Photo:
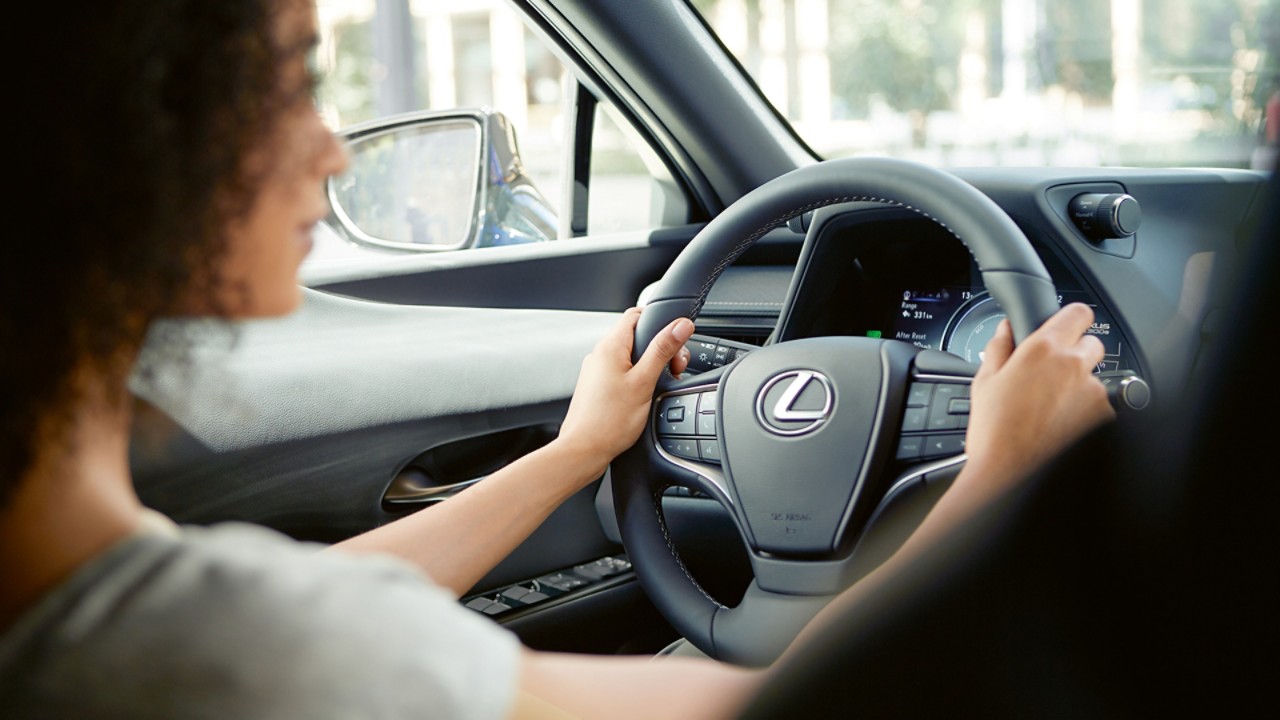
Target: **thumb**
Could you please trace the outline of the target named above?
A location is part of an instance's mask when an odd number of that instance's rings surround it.
[[[663,370],[683,347],[694,331],[694,323],[686,318],[678,318],[657,334],[635,366],[640,371],[655,382]]]

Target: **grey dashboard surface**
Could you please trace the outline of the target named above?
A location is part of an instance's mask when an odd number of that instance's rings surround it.
[[[794,268],[789,265],[768,265],[752,266],[728,267],[712,288],[702,310],[703,314],[725,316],[752,316],[764,314],[776,315],[782,310],[785,298],[792,279]]]
[[[156,330],[164,336],[186,335],[186,357],[169,358],[152,347],[130,385],[135,393],[168,416],[210,451],[228,451],[432,417],[468,415],[565,401],[571,395],[581,360],[618,317],[614,313],[384,305],[305,290],[302,308],[287,318],[226,324],[199,322],[171,323]]]

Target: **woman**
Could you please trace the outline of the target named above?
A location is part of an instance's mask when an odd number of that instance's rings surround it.
[[[344,168],[345,154],[314,112],[307,55],[316,38],[310,0],[137,1],[87,4],[68,17],[33,26],[33,49],[76,48],[48,59],[31,93],[49,112],[48,142],[19,147],[19,170],[32,189],[27,216],[58,223],[54,244],[24,239],[12,258],[28,283],[5,282],[4,374],[7,389],[0,457],[0,707],[19,716],[448,716],[715,717],[732,715],[770,675],[687,658],[664,661],[564,656],[527,651],[499,627],[458,607],[454,600],[528,535],[560,502],[592,480],[642,432],[656,378],[667,365],[679,373],[692,322],[676,320],[632,367],[629,357],[638,310],[629,310],[585,362],[559,438],[447,503],[318,553],[271,533],[242,526],[187,530],[177,538],[146,532],[128,473],[129,401],[125,383],[152,320],[174,314],[244,318],[287,314],[301,301],[295,275],[325,208],[321,182]],[[833,605],[853,604],[887,571],[933,541],[1036,463],[1110,415],[1102,387],[1089,375],[1103,348],[1084,332],[1093,318],[1087,307],[1068,306],[1014,352],[1007,326],[993,340],[975,384],[968,467],[899,556]],[[479,541],[458,546],[443,542],[464,528]]]

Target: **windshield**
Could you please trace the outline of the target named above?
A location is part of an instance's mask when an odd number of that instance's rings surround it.
[[[1197,166],[1273,168],[1280,125],[1280,67],[1277,63],[1279,0],[691,0],[779,112],[820,157],[885,154],[941,165],[1068,165]]]

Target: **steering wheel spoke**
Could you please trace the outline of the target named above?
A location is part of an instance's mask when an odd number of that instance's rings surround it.
[[[722,466],[722,449],[718,407],[719,383],[724,368],[718,368],[711,372],[684,379],[667,378],[666,389],[659,391],[652,404],[650,422],[645,438],[659,460],[649,484],[655,493],[672,486],[683,487],[713,498],[731,512],[734,504]]]
[[[947,353],[926,350],[919,353],[914,360],[899,431],[895,460],[908,464],[924,461],[932,461],[962,455],[965,449],[965,438],[971,407],[970,387],[977,367]]]

